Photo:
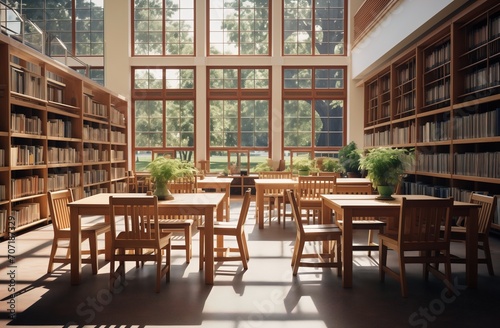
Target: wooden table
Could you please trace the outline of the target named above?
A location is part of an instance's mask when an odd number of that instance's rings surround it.
[[[332,211],[342,213],[343,220],[342,231],[342,265],[343,269],[342,278],[342,284],[344,288],[348,288],[352,287],[353,273],[353,240],[352,217],[390,217],[399,218],[401,200],[402,196],[411,199],[433,198],[432,196],[418,195],[397,195],[395,200],[377,200],[378,195],[334,195],[322,195],[322,222],[329,223],[332,219]],[[466,278],[468,286],[475,288],[477,285],[477,254],[478,232],[478,209],[481,205],[455,201],[452,215],[457,216],[467,216],[466,265]]]
[[[230,188],[233,178],[223,178],[217,177],[207,176],[202,179],[197,179],[197,184],[199,188],[215,189],[216,192],[224,192],[226,196],[225,197],[225,211],[224,215],[227,222],[230,218]]]
[[[264,211],[263,206],[260,205],[264,203],[264,191],[271,188],[278,189],[296,189],[298,182],[296,179],[255,179],[256,195],[256,222],[261,230],[264,228]],[[337,178],[337,184],[347,184],[351,185],[371,183],[369,179],[363,178]]]
[[[214,240],[213,236],[214,216],[214,211],[216,211],[217,220],[222,220],[223,216],[223,206],[221,206],[225,198],[225,193],[187,193],[183,194],[174,194],[174,199],[166,201],[159,201],[159,214],[166,215],[203,215],[205,218],[205,233],[207,237],[205,239],[205,259],[206,263],[205,276],[205,283],[211,286],[214,282]],[[70,241],[71,257],[71,284],[75,285],[80,283],[81,269],[81,215],[105,215],[105,220],[109,222],[109,197],[112,195],[117,196],[136,197],[142,194],[132,193],[102,193],[75,201],[69,204],[70,210],[70,215],[71,237]],[[111,236],[107,232],[106,241],[107,260],[110,258],[110,248]]]

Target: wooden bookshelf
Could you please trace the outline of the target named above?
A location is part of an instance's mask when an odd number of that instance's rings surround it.
[[[50,220],[47,199],[47,191],[72,188],[77,198],[99,192],[126,191],[123,186],[128,185],[128,155],[126,139],[128,130],[127,111],[128,104],[125,98],[108,90],[59,63],[4,35],[0,35],[0,107],[9,109],[0,111],[0,238],[5,237],[7,220],[11,216],[16,217],[13,231],[19,231]]]
[[[415,148],[416,162],[414,171],[409,172],[403,184],[403,192],[410,194],[428,194],[443,197],[452,196],[458,200],[467,200],[473,190],[495,195],[500,195],[500,4],[496,1],[484,0],[475,2],[405,50],[365,81],[365,148],[387,146]],[[390,116],[385,120],[386,110],[383,106],[383,78],[392,81],[390,89]],[[500,222],[496,221],[493,228],[500,229]]]

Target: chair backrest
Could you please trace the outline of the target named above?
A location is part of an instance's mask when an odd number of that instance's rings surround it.
[[[112,241],[116,244],[118,240],[121,243],[128,242],[126,248],[138,248],[158,245],[160,232],[158,220],[158,201],[157,196],[151,196],[123,197],[111,195],[109,200]],[[119,233],[117,226],[117,220],[123,217],[123,233]]]
[[[336,193],[339,194],[351,194],[366,195],[370,195],[373,193],[373,189],[371,183],[367,182],[368,183],[358,184],[347,184],[337,183],[336,188]]]
[[[70,229],[70,210],[67,203],[73,202],[74,198],[71,189],[64,189],[66,190],[52,191],[48,191],[48,199],[50,214],[53,226],[54,231],[58,231],[64,229]]]
[[[450,245],[451,223],[451,213],[453,205],[453,198],[427,199],[408,199],[403,196],[401,205],[398,238],[400,247],[405,250],[416,250],[449,249]],[[444,231],[440,230],[444,227]]]
[[[266,171],[262,172],[259,172],[258,175],[260,179],[291,179],[292,177],[292,172],[288,171]]]
[[[251,190],[249,187],[245,192],[238,220],[237,227],[238,230],[242,230],[246,221],[251,200]]]
[[[496,204],[497,200],[495,196],[489,196],[481,194],[475,193],[471,193],[469,201],[471,203],[481,204],[481,208],[479,209],[478,218],[478,233],[488,234],[493,220],[496,208]]]
[[[179,177],[167,183],[169,191],[172,193],[195,193],[197,189],[197,179],[196,175],[191,177]]]
[[[320,199],[321,194],[336,194],[336,176],[298,176],[298,198],[316,199]]]
[[[286,190],[287,194],[291,207],[292,211],[292,215],[295,222],[297,233],[303,234],[304,230],[297,199],[293,190]]]

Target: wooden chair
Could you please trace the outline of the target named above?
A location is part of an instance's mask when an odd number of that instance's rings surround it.
[[[214,251],[218,254],[223,254],[220,256],[215,256],[214,261],[242,261],[243,267],[246,271],[248,268],[247,262],[249,259],[249,254],[244,229],[244,224],[245,224],[251,199],[251,189],[249,188],[245,192],[239,217],[237,222],[230,222],[214,221],[214,235],[219,236],[232,236],[236,237],[238,248],[224,247],[220,248],[215,246]],[[200,235],[200,246],[199,250],[200,254],[199,267],[201,271],[204,267],[205,255],[205,251],[204,247],[205,241],[205,226],[201,224],[198,228]],[[238,252],[238,256],[233,256],[229,254],[233,252]]]
[[[158,200],[156,196],[146,196],[128,197],[110,196],[110,211],[112,242],[111,246],[112,248],[110,266],[110,289],[113,290],[115,282],[118,277],[122,277],[122,284],[125,280],[125,261],[135,261],[136,263],[148,261],[156,261],[156,293],[160,291],[161,279],[164,275],[169,282],[170,274],[171,233],[160,235],[158,215]],[[118,231],[117,221],[123,218],[124,231]],[[166,254],[165,261],[165,265],[162,266],[162,255],[164,249]],[[119,266],[115,269],[115,261],[119,261]]]
[[[286,206],[284,198],[284,189],[276,188],[264,189],[264,200],[267,204],[269,210],[268,215],[269,221],[269,225],[271,225],[271,214],[273,209],[277,209],[277,215],[278,223],[281,224],[281,205],[283,205],[283,209],[284,221],[285,219],[285,206]],[[259,179],[292,179],[292,172],[278,171],[265,171],[263,172],[259,172]]]
[[[293,190],[287,190],[287,194],[292,208],[292,213],[296,226],[296,239],[291,263],[293,267],[293,276],[296,276],[300,266],[305,267],[336,267],[338,276],[341,276],[341,229],[335,224],[328,224],[308,225],[304,226],[302,220],[297,200]],[[304,253],[305,242],[314,242],[321,241],[330,243],[328,254],[316,253]],[[319,262],[313,262],[301,261],[306,258],[316,258],[320,260]],[[320,250],[322,246],[318,246]],[[334,250],[336,247],[336,253]]]
[[[497,200],[495,196],[489,196],[476,193],[471,193],[469,201],[471,203],[481,204],[478,215],[478,248],[484,252],[485,258],[478,258],[478,263],[486,263],[487,265],[489,275],[493,276],[494,272],[492,263],[492,259],[489,244],[489,232],[494,216],[497,204]],[[465,242],[467,230],[465,226],[451,226],[451,240],[455,242]],[[451,260],[452,263],[465,263],[466,259],[457,257],[452,255]]]
[[[135,179],[137,179],[137,192],[142,193],[146,193],[149,191],[153,191],[153,183],[150,176],[139,176]]]
[[[135,171],[129,171],[127,172],[128,184],[128,192],[138,192],[137,179],[137,177],[134,172]]]
[[[379,233],[383,233],[386,225],[386,222],[376,219],[372,217],[357,217],[353,218],[352,225],[353,229],[358,230],[368,230],[368,240],[366,245],[353,245],[353,250],[359,251],[364,250],[368,250],[368,256],[371,256],[371,250],[378,250],[378,244],[373,241],[373,231],[377,229]],[[367,195],[371,195],[373,190],[371,183],[367,183],[365,184],[337,184],[336,189],[336,194],[350,194]],[[340,213],[336,213],[336,222],[342,227],[342,217],[340,217]]]
[[[59,263],[70,264],[70,250],[68,246],[66,257],[62,258],[56,256],[60,240],[70,240],[70,210],[67,204],[74,201],[73,195],[71,189],[55,191],[48,191],[48,200],[50,213],[54,234],[47,272],[52,273],[54,263]],[[90,258],[82,259],[82,262],[91,264],[93,274],[97,274],[98,268],[98,262],[97,260],[98,254],[104,254],[104,249],[98,249],[97,240],[97,236],[110,231],[110,225],[104,222],[81,227],[82,242],[89,239],[89,246],[90,250],[81,253],[90,254]]]
[[[298,195],[297,200],[300,212],[306,211],[307,222],[309,225],[310,219],[310,214],[312,211],[313,223],[314,224],[317,216],[319,222],[321,217],[322,201],[320,195],[323,194],[336,194],[336,176],[298,176]]]
[[[162,233],[173,233],[172,240],[176,241],[182,239],[177,235],[180,233],[184,235],[184,241],[180,244],[172,244],[171,249],[181,249],[186,251],[186,263],[190,263],[190,259],[192,258],[192,229],[194,222],[193,217],[188,215],[180,215],[170,216],[160,215],[159,224]],[[180,177],[168,183],[168,187],[171,193],[195,193],[197,190],[197,181],[196,177]]]
[[[401,205],[398,234],[384,233],[379,235],[379,263],[380,279],[384,282],[385,272],[400,282],[402,296],[407,298],[407,286],[405,269],[406,263],[424,263],[424,276],[427,281],[429,270],[443,281],[450,290],[453,286],[451,280],[450,244],[451,226],[451,211],[453,204],[453,198],[441,199],[416,199],[410,200],[403,196]],[[399,273],[387,267],[387,249],[392,249],[397,252],[399,261]],[[439,263],[444,263],[445,267],[444,274],[438,270]],[[439,233],[442,226],[444,233]]]

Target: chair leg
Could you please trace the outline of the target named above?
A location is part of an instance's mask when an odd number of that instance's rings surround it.
[[[48,266],[47,273],[51,273],[53,269],[54,258],[57,251],[58,245],[58,240],[54,238],[52,243],[51,254],[50,252],[49,262]]]
[[[338,265],[337,269],[337,273],[338,277],[341,277],[342,275],[342,247],[341,240],[340,238],[336,241],[334,241],[336,248],[336,253]]]
[[[191,225],[190,225],[186,227],[184,232],[185,234],[185,239],[186,257],[186,262],[189,263],[190,263],[190,259],[192,258],[192,238]]]
[[[236,237],[240,255],[243,266],[243,267],[246,271],[248,268],[247,259],[247,255],[245,251],[244,241],[243,240],[244,236],[242,235],[237,235]]]
[[[401,287],[401,291],[402,297],[406,298],[407,296],[407,284],[405,268],[404,255],[403,253],[399,253],[398,255],[399,259],[399,270],[400,270],[399,274],[399,278]]]
[[[379,271],[380,281],[383,282],[385,281],[385,270],[387,259],[387,247],[383,245],[383,242],[379,242]]]
[[[298,245],[294,245],[297,249],[296,257],[294,262],[293,269],[293,276],[296,276],[300,265],[302,254],[304,249],[305,243],[304,241],[300,240]]]
[[[199,249],[199,270],[203,270],[204,264],[204,231],[202,230],[200,230],[200,234]]]
[[[291,262],[291,266],[293,267],[297,257],[298,247],[300,240],[299,236],[297,236],[295,242],[293,250],[293,253]]]
[[[94,234],[93,235],[89,237],[90,254],[92,271],[93,274],[96,275],[98,270],[98,253],[97,240],[97,236],[98,235]]]
[[[483,249],[485,256],[487,266],[489,275],[492,276],[494,276],[494,272],[492,263],[492,259],[490,249],[488,237],[487,235],[483,241]]]
[[[242,240],[245,253],[245,256],[248,262],[249,258],[250,260],[249,254],[248,247],[245,234],[242,234]]]
[[[160,291],[161,282],[162,274],[162,251],[160,250],[158,250],[155,255],[156,265],[156,284],[155,289],[156,293],[159,293]]]

